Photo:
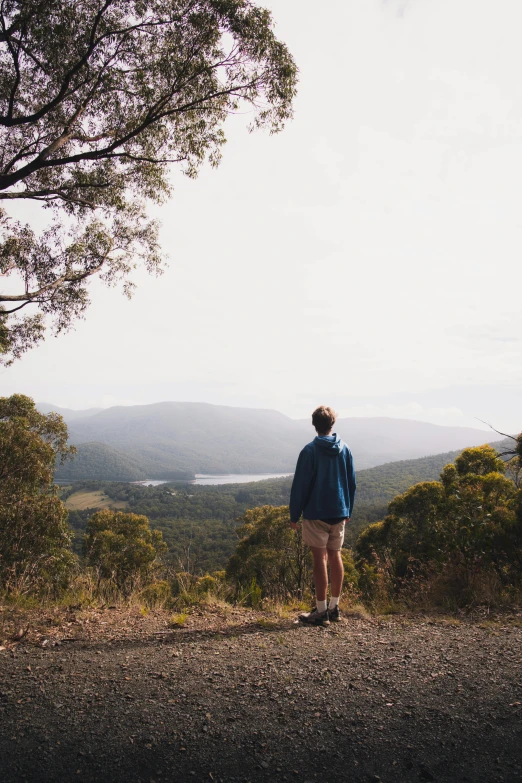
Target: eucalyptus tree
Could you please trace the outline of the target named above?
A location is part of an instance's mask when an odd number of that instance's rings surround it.
[[[137,587],[146,585],[152,581],[159,564],[159,556],[168,548],[163,540],[161,531],[151,530],[148,518],[143,515],[106,509],[94,513],[88,521],[84,541],[84,548],[87,564],[97,570],[99,582],[103,579],[127,594]]]
[[[63,460],[76,451],[67,444],[67,428],[61,416],[54,413],[43,415],[36,410],[33,400],[23,395],[14,395],[8,398],[0,398],[0,589],[22,593],[37,590],[56,590],[65,585],[75,560],[70,550],[71,532],[67,522],[67,512],[63,503],[59,498],[53,480],[56,459]]]
[[[311,584],[312,575],[310,554],[303,544],[300,532],[296,535],[291,529],[288,523],[288,506],[275,507],[267,505],[247,510],[242,520],[243,524],[237,529],[237,534],[241,537],[235,552],[228,562],[226,570],[228,579],[234,583],[238,595],[242,594],[254,603],[264,597],[286,600],[289,596],[302,598],[306,590]]]
[[[291,116],[298,69],[286,46],[275,37],[270,13],[247,0],[0,0],[0,199],[6,202],[30,201],[50,208],[52,215],[48,228],[41,233],[9,216],[7,204],[1,214],[0,273],[4,278],[5,292],[0,295],[0,349],[7,364],[44,337],[47,317],[56,333],[67,328],[88,307],[87,279],[98,274],[108,285],[122,281],[126,295],[132,290],[129,274],[138,263],[157,273],[162,263],[156,224],[146,218],[146,201],[162,202],[169,194],[168,168],[175,163],[192,178],[205,160],[217,166],[225,140],[223,122],[240,107],[251,109],[251,128],[266,128],[271,132],[280,131]]]
[[[507,593],[519,590],[522,559],[522,491],[506,474],[506,462],[490,445],[466,449],[451,463],[445,466],[440,475],[440,481],[421,482],[394,498],[388,507],[388,513],[384,520],[371,525],[360,534],[356,546],[358,565],[362,575],[361,586],[371,596],[383,588],[396,595],[406,588],[413,595],[430,584],[439,591],[438,600],[471,601],[483,588]]]

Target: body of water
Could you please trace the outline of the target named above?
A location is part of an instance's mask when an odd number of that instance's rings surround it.
[[[291,476],[293,473],[285,473],[281,474],[239,474],[217,475],[196,474],[195,479],[187,483],[203,485],[218,485],[227,484],[246,483],[278,478]],[[156,486],[171,482],[159,480],[143,480],[145,481],[132,482],[144,486]]]
[[[150,487],[157,486],[170,482],[163,480],[142,480],[144,481],[139,481],[131,482],[131,483]]]
[[[240,474],[218,475],[212,475],[196,474],[195,480],[191,482],[192,484],[211,485],[246,483],[278,478],[291,476],[293,473],[284,473],[282,474]]]

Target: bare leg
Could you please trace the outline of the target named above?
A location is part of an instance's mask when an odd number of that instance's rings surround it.
[[[331,592],[332,596],[338,597],[341,595],[344,573],[344,567],[340,551],[336,551],[327,549],[327,553],[330,571],[331,585]]]
[[[327,552],[326,548],[311,547],[313,559],[313,575],[317,601],[325,601],[326,599],[328,582],[327,565]]]

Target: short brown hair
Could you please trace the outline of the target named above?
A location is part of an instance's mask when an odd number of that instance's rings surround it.
[[[312,415],[312,423],[318,433],[323,434],[328,433],[333,427],[336,421],[337,415],[335,411],[331,407],[323,406],[319,406],[314,411]]]

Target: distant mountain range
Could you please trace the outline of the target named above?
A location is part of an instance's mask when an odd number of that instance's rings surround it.
[[[64,419],[68,422],[76,421],[76,420],[91,416],[104,410],[103,408],[92,408],[81,410],[76,410],[67,408],[63,408],[47,403],[37,403],[36,408],[42,413],[56,412],[63,416]]]
[[[186,479],[197,473],[217,474],[290,472],[294,470],[299,450],[316,435],[309,420],[294,420],[274,410],[239,408],[200,403],[164,402],[155,404],[74,411],[43,402],[36,407],[42,412],[55,411],[63,416],[69,428],[70,442],[78,447],[78,456],[57,469],[57,478],[70,480],[97,479],[130,481],[144,479]],[[479,429],[441,426],[418,421],[379,417],[338,419],[335,430],[352,449],[357,469],[361,469],[399,460],[407,460],[457,450],[495,440],[489,433]]]

